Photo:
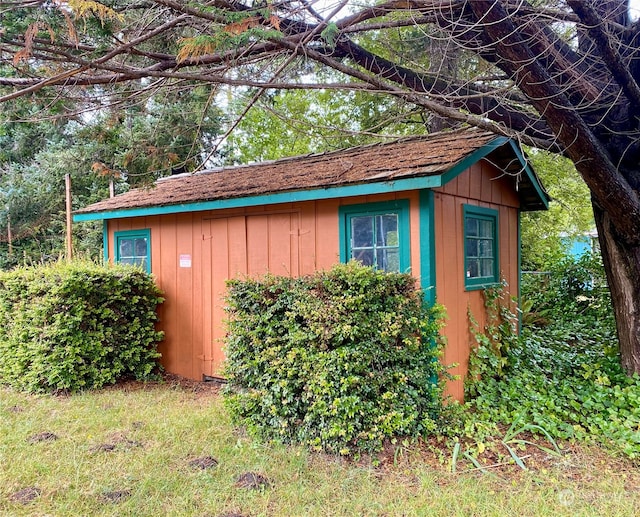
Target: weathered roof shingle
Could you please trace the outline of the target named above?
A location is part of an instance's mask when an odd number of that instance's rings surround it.
[[[391,143],[376,144],[326,153],[309,155],[250,165],[228,167],[166,178],[159,181],[152,187],[134,189],[125,193],[80,209],[75,213],[95,213],[149,207],[163,206],[264,195],[283,192],[315,189],[436,175],[446,172],[470,154],[488,144],[497,137],[493,134],[473,129],[466,129],[398,140]]]

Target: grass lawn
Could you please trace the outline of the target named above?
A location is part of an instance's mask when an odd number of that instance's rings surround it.
[[[0,515],[77,516],[233,516],[352,516],[445,516],[636,515],[640,504],[640,470],[625,459],[611,457],[599,449],[566,444],[562,457],[552,457],[539,453],[526,459],[529,468],[526,472],[511,464],[490,469],[490,475],[468,469],[473,466],[460,463],[455,474],[449,470],[450,453],[434,453],[424,446],[413,446],[388,453],[378,467],[365,460],[356,462],[310,453],[300,448],[261,444],[231,426],[220,396],[213,387],[172,381],[156,384],[128,384],[98,392],[69,396],[31,396],[0,389]],[[240,476],[252,472],[266,477],[266,486],[258,476]]]

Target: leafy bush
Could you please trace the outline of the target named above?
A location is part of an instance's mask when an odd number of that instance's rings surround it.
[[[604,322],[607,326],[613,324],[613,314],[602,261],[599,254],[585,254],[578,259],[567,257],[553,265],[548,272],[541,274],[524,274],[522,280],[523,317],[525,323],[541,326],[550,322],[573,321],[577,319],[587,325]]]
[[[229,314],[226,373],[229,383],[225,399],[235,419],[263,438],[303,443],[315,449],[344,454],[379,450],[385,438],[397,436],[422,436],[438,431],[444,420],[440,375],[445,371],[438,360],[440,311],[437,307],[427,308],[410,275],[380,272],[351,262],[308,277],[296,279],[268,276],[261,280],[236,280],[229,282],[228,307]]]
[[[114,382],[124,376],[133,376],[138,379],[149,378],[157,365],[158,352],[155,347],[163,335],[155,330],[156,306],[163,301],[159,292],[150,276],[135,268],[119,266],[105,268],[88,262],[60,263],[0,273],[0,383],[31,392],[73,391],[100,387]]]
[[[564,282],[558,282],[556,291],[559,307],[552,307],[552,317],[544,327],[525,327],[520,338],[493,330],[493,335],[509,342],[509,346],[497,348],[491,345],[490,340],[480,340],[471,364],[473,368],[467,387],[467,394],[470,398],[466,406],[471,409],[472,430],[492,432],[490,424],[510,424],[517,420],[538,425],[556,439],[575,439],[605,444],[633,458],[640,458],[640,376],[625,376],[621,367],[614,323],[607,303],[593,303],[599,298],[593,295],[586,305],[574,300],[575,296],[582,296],[584,292],[570,292],[570,286],[576,285],[575,263],[568,270]],[[495,368],[496,361],[501,361],[501,370]],[[496,349],[504,353],[497,356]],[[497,305],[489,308],[500,310]]]

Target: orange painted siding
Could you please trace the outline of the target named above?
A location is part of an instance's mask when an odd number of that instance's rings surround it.
[[[114,258],[113,231],[149,228],[151,232],[152,271],[166,299],[160,310],[160,326],[166,336],[160,347],[163,365],[167,371],[198,380],[206,376],[220,375],[224,356],[223,343],[225,332],[224,298],[227,279],[260,276],[267,272],[280,275],[298,276],[329,268],[339,262],[339,209],[341,205],[370,203],[399,199],[409,200],[411,273],[420,278],[420,197],[417,191],[275,205],[114,220],[108,222],[108,256]],[[508,178],[499,177],[500,173],[486,162],[480,162],[434,192],[435,265],[437,301],[446,306],[448,317],[444,333],[448,341],[444,357],[445,364],[459,363],[453,372],[462,376],[466,373],[471,339],[467,314],[469,309],[482,325],[485,319],[481,291],[465,291],[462,222],[462,205],[474,204],[499,210],[500,265],[502,273],[516,294],[518,277],[518,239],[517,216],[519,201]],[[457,399],[462,399],[462,381],[450,383],[449,393]]]
[[[501,177],[501,172],[486,162],[479,162],[450,182],[445,187],[435,190],[434,200],[435,223],[436,276],[437,301],[446,307],[447,317],[444,333],[447,343],[443,360],[446,365],[457,365],[449,372],[462,378],[467,374],[470,347],[473,343],[468,314],[470,312],[482,327],[486,321],[482,290],[465,291],[463,233],[463,205],[469,204],[498,210],[498,228],[500,274],[508,283],[511,293],[518,294],[518,213],[519,201],[508,178]],[[447,392],[458,401],[463,399],[463,384],[460,380],[449,383]]]

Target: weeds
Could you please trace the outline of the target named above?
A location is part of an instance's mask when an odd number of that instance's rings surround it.
[[[493,464],[484,464],[477,458],[488,448],[484,441],[477,442],[472,446],[463,445],[459,440],[455,441],[452,449],[451,470],[455,474],[458,470],[457,465],[460,458],[464,458],[474,465],[474,469],[488,474],[489,469],[502,466],[509,462],[513,462],[518,467],[523,470],[528,470],[525,461],[528,455],[524,455],[519,451],[526,450],[525,446],[531,446],[553,456],[561,456],[561,450],[556,441],[543,427],[533,424],[521,424],[521,418],[517,418],[500,439],[492,439],[489,445],[502,461]],[[520,437],[532,433],[542,434],[549,446],[544,445],[540,440],[535,441]],[[508,459],[506,463],[502,460],[503,456],[499,451],[500,446],[508,452]]]
[[[564,280],[557,272],[543,290],[537,288],[523,294],[545,305],[546,325],[525,327],[519,337],[505,323],[513,320],[514,315],[507,312],[508,306],[496,293],[489,293],[487,306],[492,315],[485,333],[478,333],[478,345],[470,364],[470,373],[467,388],[469,414],[462,430],[463,436],[472,437],[494,433],[497,425],[510,425],[518,419],[528,423],[530,431],[549,440],[577,440],[604,445],[633,459],[640,459],[640,376],[629,377],[622,371],[611,311],[604,295],[599,291],[602,280],[595,276],[598,270],[591,263],[583,259],[567,268]],[[550,301],[555,296],[558,305],[551,310]]]

